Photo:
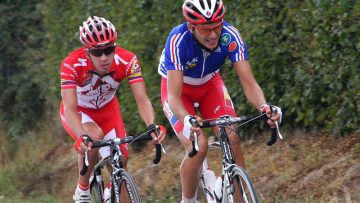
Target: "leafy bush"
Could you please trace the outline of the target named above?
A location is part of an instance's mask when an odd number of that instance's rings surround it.
[[[360,128],[359,104],[360,96],[360,62],[359,58],[360,42],[360,2],[351,0],[305,0],[299,1],[291,0],[283,2],[270,0],[264,1],[244,0],[240,2],[224,0],[227,10],[226,19],[239,29],[249,49],[250,59],[256,79],[265,92],[268,102],[281,106],[285,112],[284,126],[289,129],[300,128],[324,130],[330,134],[343,135],[355,132]],[[0,11],[5,15],[0,21],[0,25],[7,28],[1,32],[0,50],[4,53],[0,57],[0,64],[11,63],[11,85],[7,84],[8,74],[4,65],[1,66],[0,87],[5,91],[1,91],[0,108],[2,117],[8,128],[16,130],[33,128],[39,120],[51,116],[56,117],[60,100],[59,77],[59,66],[62,59],[71,51],[81,45],[78,39],[78,26],[90,15],[104,16],[114,23],[119,33],[119,45],[137,54],[142,66],[150,98],[156,110],[158,122],[167,123],[161,109],[160,96],[160,77],[157,73],[157,62],[171,28],[184,20],[181,10],[181,2],[153,0],[123,1],[107,1],[92,0],[83,2],[73,1],[62,2],[56,1],[33,1],[32,5],[21,2],[6,2],[0,5]],[[136,132],[145,128],[139,117],[131,92],[127,85],[120,85],[119,94],[124,119],[128,131]],[[253,108],[248,105],[239,85],[238,79],[228,62],[221,71],[239,114],[254,112]]]

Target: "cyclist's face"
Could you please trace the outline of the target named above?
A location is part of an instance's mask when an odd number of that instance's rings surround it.
[[[116,45],[112,45],[104,48],[92,48],[87,50],[88,57],[90,58],[94,66],[95,71],[100,74],[107,74],[110,69],[112,65],[115,52]]]
[[[189,24],[189,28],[193,33],[197,40],[204,46],[210,49],[213,49],[217,47],[222,29],[223,22],[217,22],[217,23],[205,24],[195,25]]]

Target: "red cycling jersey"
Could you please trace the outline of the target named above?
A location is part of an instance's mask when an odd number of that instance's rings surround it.
[[[99,109],[101,108],[111,101],[114,97],[119,84],[123,79],[128,78],[128,82],[131,84],[138,82],[143,82],[140,65],[135,55],[131,52],[117,46],[112,66],[107,74],[101,77],[96,73],[90,59],[86,57],[84,48],[77,49],[64,59],[61,65],[61,89],[76,88],[79,106],[84,108]]]
[[[115,136],[122,138],[126,136],[126,133],[120,111],[120,106],[116,97],[115,94],[120,82],[127,77],[129,84],[132,84],[144,81],[141,74],[141,68],[136,56],[131,52],[117,46],[115,53],[112,66],[107,74],[100,76],[94,71],[93,65],[90,59],[85,56],[85,48],[81,48],[74,51],[67,57],[63,61],[61,64],[61,89],[65,89],[72,88],[76,89],[77,95],[79,116],[82,122],[95,122],[102,130],[105,136],[110,138]],[[62,123],[65,129],[75,141],[77,137],[70,129],[64,115],[64,106],[61,102],[60,112]],[[126,144],[121,146],[122,153],[127,157],[128,155]]]

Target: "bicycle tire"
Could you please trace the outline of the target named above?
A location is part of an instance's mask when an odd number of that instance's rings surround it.
[[[128,172],[124,171],[123,170],[120,174],[120,176],[117,183],[120,187],[119,191],[120,190],[118,194],[122,195],[121,191],[121,187],[122,189],[124,182],[126,185],[126,187],[125,187],[127,195],[125,195],[127,196],[131,203],[140,203],[141,201],[139,193],[136,185],[132,177]],[[115,199],[115,193],[112,189],[111,196],[111,203],[116,203]]]
[[[232,179],[233,184],[237,184],[242,191],[244,191],[242,196],[243,198],[243,202],[254,203],[259,203],[259,201],[253,184],[249,176],[246,171],[242,168],[238,166],[237,166],[233,168],[232,167],[231,173],[232,175],[228,178]],[[225,200],[223,197],[223,202],[229,203],[233,203],[232,199],[231,198],[232,194],[227,194],[227,190],[224,191],[225,195]]]
[[[102,198],[102,189],[101,189],[102,187],[98,184],[101,184],[95,181],[93,181],[90,185],[91,201],[91,203],[103,203]]]

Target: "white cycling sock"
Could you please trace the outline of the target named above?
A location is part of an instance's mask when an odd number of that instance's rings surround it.
[[[77,184],[76,191],[77,194],[85,192],[90,192],[90,189],[89,188],[84,190],[85,189],[83,189],[78,185]]]
[[[185,197],[183,193],[182,194],[182,199],[181,203],[196,203],[196,196],[198,195],[194,194],[196,195],[192,198],[190,198],[190,199]]]

